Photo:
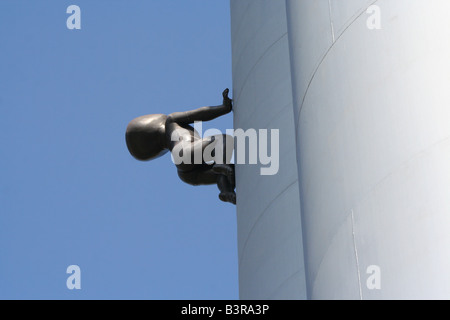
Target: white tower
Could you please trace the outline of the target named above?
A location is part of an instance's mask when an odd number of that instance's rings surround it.
[[[308,294],[312,299],[333,298],[366,299],[450,298],[450,168],[450,19],[450,0],[287,0],[288,24],[293,85],[298,164],[301,193]]]
[[[237,195],[240,295],[242,299],[305,298],[305,280],[308,299],[371,299],[450,298],[450,160],[450,38],[450,0],[231,0],[235,128],[280,128],[280,172],[274,176],[260,176],[258,165],[237,166]]]
[[[283,0],[231,0],[234,118],[235,128],[250,129],[279,129],[280,141],[279,172],[274,176],[260,175],[260,165],[240,165],[236,166],[239,273],[240,299],[301,299],[306,297],[299,197],[291,84],[285,4]]]

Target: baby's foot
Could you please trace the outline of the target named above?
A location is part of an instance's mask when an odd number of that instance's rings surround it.
[[[219,199],[224,202],[228,202],[234,204],[236,204],[236,194],[233,192],[221,192],[219,195]]]

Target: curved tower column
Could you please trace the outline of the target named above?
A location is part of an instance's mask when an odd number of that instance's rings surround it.
[[[450,298],[450,18],[450,1],[446,0],[286,0],[293,88],[298,167],[302,205],[307,286],[309,297],[315,299],[335,298],[364,299]],[[381,29],[369,29],[377,26],[377,9],[381,14]],[[369,5],[376,5],[367,13]]]
[[[289,56],[286,21],[285,1],[263,0],[231,0],[231,16],[232,38],[234,117],[235,128],[247,129],[265,129],[270,130],[279,129],[279,171],[274,175],[261,175],[260,168],[266,166],[246,164],[236,165],[237,193],[237,211],[240,299],[305,299],[306,293],[304,270],[297,169],[296,162],[295,141]]]

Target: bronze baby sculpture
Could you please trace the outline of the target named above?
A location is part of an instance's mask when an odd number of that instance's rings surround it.
[[[221,106],[204,107],[189,111],[172,113],[168,115],[162,114],[154,114],[146,115],[136,118],[129,123],[126,132],[126,141],[128,149],[132,156],[141,161],[148,161],[161,156],[168,151],[172,152],[180,179],[185,182],[192,185],[204,185],[217,184],[220,191],[219,197],[222,201],[236,204],[234,164],[230,163],[233,147],[233,137],[224,134],[211,136],[202,138],[190,124],[199,121],[209,121],[232,111],[232,101],[228,96],[229,90],[225,89],[223,93],[223,102]],[[204,155],[207,150],[212,151],[211,156],[214,160],[205,159]],[[202,155],[199,160],[198,154]]]

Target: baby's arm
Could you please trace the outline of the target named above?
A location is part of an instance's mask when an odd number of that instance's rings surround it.
[[[178,112],[172,113],[168,116],[167,121],[171,122],[182,123],[189,124],[187,123],[192,123],[195,121],[207,121],[212,120],[218,117],[228,113],[232,110],[232,100],[228,98],[229,89],[226,89],[223,93],[223,104],[219,106],[206,107],[202,107],[191,111],[182,112]]]

